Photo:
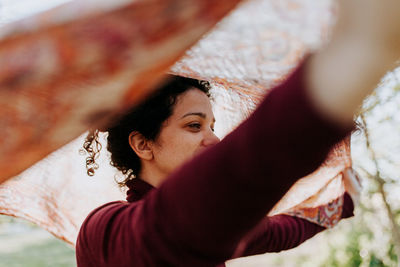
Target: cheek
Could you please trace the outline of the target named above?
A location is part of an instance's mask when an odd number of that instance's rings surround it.
[[[200,135],[198,135],[191,133],[187,133],[177,136],[176,134],[173,138],[171,135],[169,139],[164,139],[169,142],[163,142],[163,144],[159,150],[159,157],[165,164],[166,168],[174,169],[178,167],[186,161],[193,157],[194,154],[198,151],[200,147],[201,141]]]
[[[199,148],[200,146],[201,140],[202,139],[195,135],[196,134],[188,133],[190,134],[182,135],[174,141],[172,146],[171,147],[172,153],[175,157],[181,161],[184,161],[190,159],[196,152]]]
[[[185,133],[184,135],[180,136],[180,137],[177,141],[176,146],[181,150],[183,155],[184,154],[188,156],[188,157],[194,154],[200,148],[202,140],[202,136],[201,133]]]

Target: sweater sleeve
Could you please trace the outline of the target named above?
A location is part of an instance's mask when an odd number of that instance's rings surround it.
[[[233,258],[241,257],[270,252],[279,252],[283,250],[287,250],[298,246],[320,232],[326,229],[326,228],[302,218],[288,215],[277,215],[266,217],[252,230],[242,239],[237,248]],[[354,207],[351,197],[345,192],[341,218],[348,218],[352,216]]]
[[[157,189],[152,191],[141,201],[110,211],[113,214],[102,214],[87,220],[80,234],[86,244],[102,244],[101,249],[91,253],[102,257],[103,266],[148,266],[214,266],[232,257],[238,243],[265,215],[299,177],[303,177],[316,169],[323,161],[332,145],[344,137],[351,129],[342,129],[321,117],[310,102],[304,84],[304,64],[294,72],[284,84],[272,90],[252,115],[234,131],[219,143],[200,154],[177,170]],[[89,229],[97,229],[96,233]]]

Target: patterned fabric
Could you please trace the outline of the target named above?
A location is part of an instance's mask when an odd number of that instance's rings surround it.
[[[90,210],[109,201],[123,199],[125,194],[114,184],[115,171],[108,165],[109,155],[103,152],[99,160],[100,168],[94,178],[87,177],[83,158],[77,154],[83,140],[82,133],[89,128],[103,125],[144,97],[159,80],[165,70],[176,74],[209,80],[213,87],[212,91],[217,134],[222,137],[250,114],[268,89],[282,81],[308,51],[318,47],[327,39],[333,20],[330,0],[255,0],[247,1],[222,21],[198,43],[188,50],[201,36],[209,30],[240,1],[224,0],[217,1],[205,0],[113,0],[71,1],[59,7],[0,28],[0,124],[0,182],[15,176],[0,186],[0,213],[28,219],[71,244],[75,242],[78,229]],[[297,183],[272,212],[284,212],[302,203],[314,195],[320,195],[321,190],[345,168],[351,166],[348,142],[336,149],[323,168]],[[317,205],[324,205],[342,194],[342,188],[336,183],[337,189],[314,199]],[[3,12],[9,14],[6,6],[2,6]],[[25,169],[41,159],[35,166]]]
[[[341,220],[342,209],[344,201],[344,196],[340,196],[340,197],[332,201],[327,204],[314,208],[309,208],[293,209],[285,213],[285,214],[302,218],[327,228],[331,228],[337,224]]]
[[[108,0],[98,1],[91,1],[93,10],[82,10],[82,4],[77,0],[52,10],[3,27],[0,32],[0,123],[0,183],[25,169],[51,152],[77,137],[89,128],[102,126],[144,97],[161,78],[162,74],[191,46],[226,14],[235,7],[240,0],[224,0],[216,2],[211,0],[166,0],[130,1],[123,0],[107,5]]]
[[[352,164],[350,146],[350,138],[346,138],[346,139],[334,146],[324,163],[313,173],[297,181],[288,192],[271,211],[269,214],[272,215],[282,213],[286,213],[295,210],[307,210],[308,214],[312,214],[311,210],[314,209],[318,210],[321,207],[327,205],[330,201],[335,200],[339,197],[342,196],[345,190],[343,179],[343,173],[350,168]]]

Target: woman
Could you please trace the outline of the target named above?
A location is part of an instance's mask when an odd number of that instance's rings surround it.
[[[163,147],[180,150],[188,133],[176,135],[172,130],[178,121],[167,120],[163,127],[171,129],[150,141],[135,131],[129,135],[129,147],[143,159],[143,166],[137,175],[158,187],[154,190],[146,183],[133,179],[132,183],[139,182],[128,192],[132,203],[116,202],[107,204],[93,211],[82,226],[77,243],[77,254],[78,266],[215,266],[235,256],[246,255],[248,234],[264,219],[265,215],[297,179],[315,170],[322,162],[331,146],[351,132],[353,116],[364,98],[375,86],[382,76],[400,55],[400,2],[396,0],[379,1],[371,0],[342,0],[343,11],[331,44],[321,52],[310,57],[280,86],[272,90],[252,115],[234,131],[220,142],[211,132],[213,118],[207,110],[191,110],[190,113],[200,113],[174,117],[189,123],[178,125],[201,136],[196,144],[184,155],[195,154],[190,160],[175,170],[169,167],[184,161],[179,155],[169,156],[162,151]],[[202,102],[205,97],[196,91],[191,94],[191,99]],[[174,147],[169,147],[164,141],[167,136],[174,138]],[[275,239],[272,235],[262,239],[272,243]],[[277,227],[271,234],[280,234],[281,229]],[[147,166],[154,166],[154,171],[149,170]],[[122,169],[129,176],[130,170]]]
[[[171,76],[166,84],[152,97],[140,106],[124,116],[118,123],[108,129],[108,149],[111,153],[111,164],[128,177],[122,184],[129,187],[127,200],[138,209],[141,203],[149,201],[146,196],[155,188],[159,187],[165,179],[185,162],[219,142],[213,131],[215,121],[208,95],[208,83],[183,77]],[[94,266],[132,266],[134,261],[139,266],[163,266],[162,261],[138,263],[139,259],[135,257],[131,259],[120,252],[124,251],[123,246],[127,249],[137,246],[134,238],[127,238],[126,243],[121,245],[120,249],[110,249],[107,242],[120,243],[118,234],[113,233],[120,227],[124,228],[126,223],[130,224],[141,217],[145,220],[146,216],[137,211],[132,211],[131,215],[126,215],[125,221],[114,224],[108,216],[117,217],[129,208],[125,202],[113,202],[105,205],[92,214],[84,224],[77,245],[77,256],[79,266],[91,266],[86,262],[91,261]],[[286,215],[279,215],[270,217],[266,217],[237,243],[234,254],[230,258],[245,256],[268,252],[275,252],[292,248],[296,246],[324,229],[320,226],[306,220]],[[89,134],[84,147],[92,153],[87,161],[88,173],[93,174],[96,154],[89,145],[96,145],[96,135]],[[352,216],[353,204],[349,195],[345,194],[343,207],[342,218]],[[135,224],[129,235],[145,235],[145,239],[149,239],[154,232],[146,229],[140,230],[136,228],[141,226]],[[188,261],[180,259],[181,255],[175,260],[174,265],[187,265]],[[141,259],[148,253],[153,254],[154,250],[146,249],[147,253],[143,251],[138,255]],[[101,244],[101,254],[92,244]],[[91,241],[91,235],[101,238],[95,242]],[[205,190],[202,201],[207,201],[207,195]],[[171,245],[168,241],[162,245],[167,246]],[[235,223],[227,221],[226,225]],[[94,259],[90,256],[98,254]],[[144,239],[139,244],[146,243]],[[118,263],[118,258],[124,261]],[[99,228],[96,223],[102,224]]]

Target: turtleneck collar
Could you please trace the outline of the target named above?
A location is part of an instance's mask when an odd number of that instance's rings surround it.
[[[129,202],[133,202],[137,201],[141,199],[150,191],[154,188],[153,186],[146,182],[138,178],[134,178],[126,183],[128,187],[127,196],[126,200]]]

